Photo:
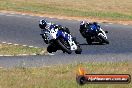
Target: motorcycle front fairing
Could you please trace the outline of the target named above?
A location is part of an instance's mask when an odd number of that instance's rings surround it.
[[[44,29],[42,30],[41,31],[40,35],[41,35],[45,43],[48,44],[49,42],[48,36],[47,35],[48,31]]]
[[[67,40],[70,46],[71,51],[72,50],[76,50],[77,49],[77,45],[75,43],[72,39],[72,36],[69,34],[63,31],[58,29],[58,28],[55,29],[53,25],[52,27],[49,27],[51,28],[45,31],[44,31],[43,35],[44,33],[48,41],[55,40],[60,37],[62,37],[66,42]]]
[[[98,33],[98,37],[100,35],[104,37],[106,40],[107,38],[107,36],[105,32],[101,27],[100,29],[101,33]]]
[[[73,50],[77,50],[77,46],[75,42],[73,40],[71,35],[66,32],[65,32],[61,30],[59,30],[57,34],[57,37],[61,36],[66,42],[67,40],[70,46],[70,49]]]

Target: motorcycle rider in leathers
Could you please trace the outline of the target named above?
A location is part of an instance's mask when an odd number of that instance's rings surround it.
[[[41,31],[42,34],[40,34],[44,40],[44,41],[47,45],[49,43],[48,39],[47,41],[44,35],[43,36],[43,31],[46,30],[50,29],[51,26],[54,26],[55,30],[57,27],[58,29],[63,31],[64,32],[69,33],[67,34],[71,34],[68,28],[66,26],[65,28],[60,25],[55,24],[51,22],[47,22],[47,21],[43,19],[39,21],[39,26],[42,30]],[[47,48],[48,53],[49,52],[50,54],[52,51],[50,51],[51,49],[48,49],[48,48],[52,48],[53,47],[54,44],[50,44]],[[79,43],[77,42],[75,37],[73,37],[73,41],[77,44],[79,45]],[[54,50],[52,49],[54,51],[52,52],[56,52],[58,50],[56,49]]]
[[[87,34],[92,35],[98,34],[96,33],[100,31],[100,26],[97,22],[93,22],[93,24],[91,21],[91,23],[83,21],[81,21],[80,25],[80,29],[79,30],[83,37],[86,38],[87,36],[86,37]]]

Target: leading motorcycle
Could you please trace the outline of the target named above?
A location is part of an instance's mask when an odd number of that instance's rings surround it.
[[[82,50],[80,46],[75,40],[76,39],[72,37],[71,34],[68,33],[58,29],[59,28],[50,27],[50,29],[46,30],[45,29],[41,30],[41,34],[39,35],[41,35],[43,39],[46,44],[49,44],[48,48],[47,46],[47,50],[49,53],[56,52],[58,50],[62,50],[65,54],[65,52],[69,54],[71,54],[73,50],[74,51],[75,51],[76,54],[81,54]]]

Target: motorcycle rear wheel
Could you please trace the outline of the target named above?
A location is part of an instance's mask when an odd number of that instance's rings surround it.
[[[47,48],[47,51],[50,53],[58,51],[56,50],[58,49],[54,46],[53,45],[49,45]]]
[[[86,40],[89,46],[90,44],[91,46],[92,42],[91,38],[86,38]]]
[[[77,50],[74,52],[77,54],[81,54],[82,50],[80,46],[78,46]]]

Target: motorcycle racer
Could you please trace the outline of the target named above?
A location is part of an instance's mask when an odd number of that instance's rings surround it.
[[[104,31],[97,22],[89,22],[81,21],[80,24],[80,29],[79,30],[81,34],[84,38],[86,38],[87,43],[90,45],[93,43],[91,42],[100,42],[98,43],[102,44],[104,43],[109,44],[109,41],[108,41],[106,33],[108,33],[108,31]]]
[[[66,32],[70,34],[71,34],[68,28],[65,27],[65,28],[60,25],[55,24],[51,22],[47,22],[47,21],[43,19],[39,21],[39,27],[44,30],[41,30],[41,33],[43,34],[43,31],[50,29],[52,28],[50,27],[54,27],[55,29],[58,28],[58,29]],[[48,39],[47,41],[44,35],[43,36],[42,34],[42,38],[43,38],[45,43],[48,44]]]
[[[72,35],[71,34],[68,28],[66,26],[65,28],[60,25],[54,24],[56,23],[48,22],[47,21],[42,19],[42,20],[39,21],[39,26],[42,30],[41,31],[41,35],[44,40],[44,42],[47,44],[51,44],[47,47],[47,51],[50,53],[55,52],[59,49],[58,48],[57,46],[56,48],[54,43],[49,41],[50,40],[45,37],[47,36],[43,34],[46,34],[44,32],[47,30],[55,30],[55,29],[59,30],[58,33],[59,31],[59,35],[65,37],[66,41],[68,39],[70,44],[69,44],[71,48],[72,51],[72,44],[70,42],[74,41],[76,45],[80,47],[78,42],[77,42],[75,38],[72,37],[72,41],[71,38],[69,41],[69,36],[67,34],[68,34]],[[66,34],[64,33],[68,33]]]
[[[86,38],[86,36],[89,32],[90,35],[94,34],[93,35],[100,31],[100,25],[96,22],[92,22],[94,23],[90,22],[92,23],[83,21],[80,23],[80,29],[79,30],[83,37]]]

